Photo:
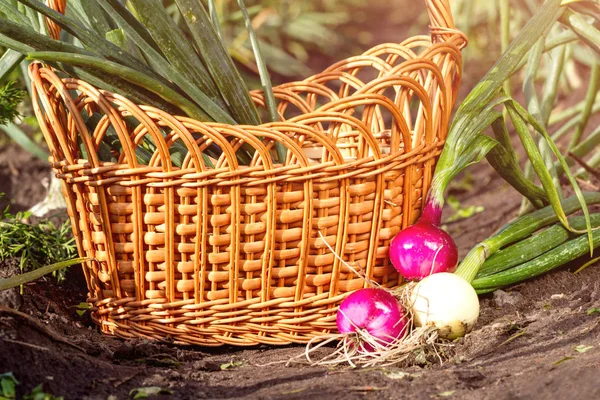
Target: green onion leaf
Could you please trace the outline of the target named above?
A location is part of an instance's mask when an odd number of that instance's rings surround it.
[[[18,52],[11,49],[7,49],[4,53],[0,59],[0,82],[4,81],[15,67],[19,65],[25,57],[24,55]]]
[[[589,85],[584,102],[584,104],[576,130],[569,143],[568,149],[572,150],[580,141],[591,114],[592,108],[596,99],[600,83],[600,62],[597,62],[592,65],[589,81]]]
[[[76,21],[48,7],[36,0],[17,0],[20,2],[32,8],[51,19],[65,30],[75,36],[91,50],[105,57],[110,61],[119,62],[125,66],[139,71],[158,80],[168,84],[168,81],[165,80],[138,59],[123,51],[118,47]]]
[[[442,205],[444,200],[444,192],[448,183],[458,172],[460,167],[468,165],[472,156],[478,150],[472,149],[480,140],[475,140],[488,125],[501,116],[493,115],[489,104],[498,94],[506,79],[512,75],[521,60],[544,33],[560,16],[565,11],[560,6],[561,0],[548,0],[525,26],[496,63],[470,93],[460,106],[455,115],[442,152],[438,161],[431,186],[430,199],[438,205]],[[493,146],[490,138],[487,148],[482,148],[479,153],[485,155],[484,151],[489,151]],[[460,160],[464,158],[469,160]]]
[[[108,74],[114,74],[119,76],[127,81],[150,91],[165,100],[180,108],[188,115],[192,118],[203,119],[208,117],[203,111],[190,101],[169,87],[138,71],[110,61],[97,57],[85,55],[56,52],[34,52],[28,54],[28,59],[35,59],[39,60],[64,63],[97,69]]]
[[[148,30],[164,54],[167,60],[183,75],[189,80],[188,84],[197,86],[215,102],[227,110],[227,106],[224,104],[212,79],[195,50],[185,37],[183,33],[170,17],[159,0],[130,0],[129,3],[134,9],[136,14],[142,23]]]
[[[528,199],[536,208],[540,208],[548,204],[548,200],[544,190],[535,185],[531,180],[527,179],[520,169],[517,156],[515,152],[509,136],[504,118],[499,118],[491,124],[496,138],[499,143],[486,156],[489,163],[501,177],[520,193]]]
[[[228,53],[226,46],[222,41],[213,27],[208,14],[200,0],[176,0],[177,5],[189,29],[204,64],[207,68],[223,99],[231,111],[235,120],[239,123],[256,125],[260,123],[259,117],[246,85]]]
[[[151,66],[164,77],[170,79],[206,113],[208,117],[201,120],[212,120],[231,124],[235,124],[233,118],[225,111],[211,100],[207,95],[194,85],[190,84],[188,78],[168,62],[164,57],[161,52],[157,51],[149,41],[150,38],[154,42],[148,31],[142,32],[145,28],[141,25],[135,26],[140,23],[125,9],[123,10],[113,4],[117,0],[93,0],[98,2],[106,11],[114,17],[120,27],[129,39],[138,46]],[[136,22],[131,21],[132,17]]]

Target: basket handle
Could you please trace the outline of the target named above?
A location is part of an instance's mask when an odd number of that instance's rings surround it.
[[[426,5],[428,12],[430,21],[430,25],[429,27],[433,42],[443,42],[450,41],[452,37],[454,40],[458,34],[462,42],[458,44],[459,48],[463,48],[467,43],[467,39],[465,35],[455,27],[449,0],[425,0]]]
[[[60,39],[61,27],[50,19],[45,17],[46,24],[51,37],[56,40]],[[64,14],[66,9],[66,0],[46,0],[46,5],[59,13]]]

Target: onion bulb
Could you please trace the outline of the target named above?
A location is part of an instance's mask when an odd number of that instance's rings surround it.
[[[391,294],[385,290],[374,288],[364,288],[354,292],[344,299],[340,305],[337,314],[336,321],[339,332],[343,334],[357,332],[365,331],[379,344],[383,346],[389,345],[401,337],[405,334],[407,321],[403,311],[397,299]],[[365,346],[367,350],[371,350],[370,346]]]
[[[458,253],[456,245],[451,236],[440,227],[441,223],[442,210],[433,203],[430,198],[423,209],[423,213],[415,224],[404,229],[394,236],[390,244],[389,255],[391,262],[398,272],[407,280],[420,280],[429,275],[442,272],[454,272],[457,266],[458,258]]]
[[[442,272],[452,272],[457,268],[458,254],[456,246],[450,235],[439,227],[423,222],[417,223],[399,232],[391,241],[389,254],[392,264],[405,279],[412,280],[420,280],[429,275]]]
[[[479,304],[478,297],[474,289],[466,280],[459,276],[451,273],[437,273],[429,276],[418,282],[412,291],[410,303],[415,326],[433,326],[437,328],[439,337],[447,339],[454,339],[463,336],[471,330],[475,324],[479,315]]]

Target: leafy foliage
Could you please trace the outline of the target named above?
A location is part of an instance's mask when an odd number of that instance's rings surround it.
[[[23,399],[26,400],[64,400],[64,397],[60,396],[55,396],[51,394],[47,393],[43,391],[43,385],[41,384],[34,388],[30,394],[24,396]]]
[[[0,86],[0,125],[4,125],[13,121],[17,117],[21,115],[18,110],[18,106],[23,99],[26,93],[22,90],[15,86],[15,82],[7,82],[4,86]]]
[[[12,372],[7,372],[0,375],[0,400],[11,400],[16,399],[16,386],[20,384]],[[42,383],[33,389],[30,393],[23,396],[23,400],[63,400],[63,396],[57,396],[44,392]]]
[[[0,375],[0,400],[11,400],[16,398],[16,387],[19,383],[11,371]]]
[[[76,256],[77,252],[74,238],[72,236],[69,221],[65,221],[62,225],[58,226],[48,219],[42,220],[35,224],[30,224],[23,222],[31,215],[25,211],[14,214],[10,213],[8,207],[1,213],[0,224],[0,261],[13,257],[20,257],[20,269],[24,271],[37,269],[47,264],[51,264],[70,259]],[[65,270],[59,270],[54,274],[59,281],[64,280]]]

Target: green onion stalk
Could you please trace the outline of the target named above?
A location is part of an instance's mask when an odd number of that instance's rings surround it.
[[[529,237],[538,230],[558,221],[558,217],[551,205],[522,216],[506,225],[495,234],[473,247],[465,257],[455,272],[470,282],[483,271],[491,271],[483,267],[488,259],[493,255],[499,252],[502,248],[525,239],[529,238],[530,242],[522,243],[510,252],[515,256],[511,259],[520,262],[526,261],[520,258],[524,252],[518,253],[516,250],[528,247],[540,247],[539,251],[549,245],[549,241],[560,241],[555,245],[562,245],[560,238],[561,234],[557,228],[545,234],[541,234],[534,240]],[[561,202],[562,208],[567,215],[571,214],[582,209],[580,202],[575,195]],[[583,193],[586,205],[600,204],[600,193],[596,192]],[[586,219],[580,217],[573,222],[573,227],[579,228]],[[598,217],[593,217],[591,223],[595,222]],[[595,229],[593,237],[598,236]],[[594,247],[597,239],[593,239]],[[492,272],[499,272],[492,268]],[[508,263],[507,268],[512,267]],[[587,251],[590,248],[588,243]],[[557,235],[552,234],[556,231]]]
[[[153,106],[172,114],[183,114],[200,121],[214,121],[227,124],[260,125],[262,121],[244,80],[229,54],[227,45],[220,34],[213,3],[209,2],[209,12],[201,0],[177,0],[175,4],[190,36],[190,40],[169,14],[160,0],[130,0],[126,7],[118,0],[73,1],[71,12],[64,15],[36,0],[19,0],[15,2],[0,1],[3,14],[0,18],[0,45],[12,51],[0,60],[0,76],[4,76],[10,68],[26,56],[30,59],[40,60],[74,78],[82,79],[98,87],[121,95],[137,103]],[[237,0],[249,33],[259,70],[271,121],[278,120],[276,102],[266,66],[242,0]],[[39,24],[35,25],[18,10],[24,6],[37,16],[45,16],[57,24],[69,35],[66,40],[53,40]],[[237,154],[239,161],[244,164],[250,163],[254,152],[252,146],[243,143]],[[285,162],[285,148],[279,143],[269,144],[277,153],[279,162]],[[205,162],[212,167],[209,157],[221,150],[212,146],[202,154]]]
[[[495,64],[468,96],[457,111],[435,170],[433,181],[424,206],[422,216],[415,226],[424,223],[440,228],[445,191],[448,185],[462,170],[486,156],[503,177],[538,208],[545,206],[542,217],[535,213],[524,220],[525,226],[515,225],[515,235],[510,229],[502,235],[475,247],[456,270],[456,274],[471,283],[486,259],[506,244],[525,238],[541,227],[539,219],[546,224],[558,221],[572,234],[587,233],[588,250],[593,253],[595,240],[587,206],[598,201],[597,194],[583,194],[568,167],[567,163],[541,123],[507,94],[502,87],[504,83],[516,70],[522,60],[561,16],[565,11],[560,1],[548,0],[527,24]],[[507,133],[505,118],[499,108],[505,109],[517,133],[542,187],[535,186],[520,170],[514,150]],[[575,192],[575,196],[563,204],[561,194],[553,180],[554,176],[548,170],[548,159],[553,153]],[[582,209],[585,228],[572,226],[566,215]],[[407,251],[409,245],[396,252],[394,241],[403,241],[395,237],[392,241],[390,255],[392,263],[400,270],[395,254]],[[489,127],[493,126],[496,139],[487,136],[482,132]],[[530,127],[543,139],[537,145],[531,134]],[[448,249],[436,249],[443,260]],[[452,272],[456,266],[445,269]]]
[[[449,183],[463,170],[468,166],[481,160],[499,142],[481,133],[489,126],[502,117],[501,113],[494,108],[499,104],[496,99],[500,92],[504,83],[516,70],[520,62],[538,40],[558,19],[565,10],[560,6],[561,0],[549,0],[542,6],[537,14],[531,19],[508,47],[501,57],[476,86],[458,109],[448,134],[444,148],[437,163],[431,188],[427,197],[421,218],[425,220],[440,224],[444,202],[444,194]]]
[[[509,143],[503,138],[496,140],[482,133],[489,126],[503,120],[503,114],[496,109],[500,107],[515,108],[513,120],[518,117],[531,124],[532,120],[520,114],[524,111],[514,105],[514,100],[505,94],[502,88],[507,79],[514,73],[521,60],[544,34],[556,21],[564,11],[560,4],[560,0],[548,0],[539,11],[526,25],[496,63],[470,93],[457,111],[447,136],[445,145],[437,163],[430,190],[424,204],[421,216],[415,224],[401,231],[391,240],[389,256],[394,267],[407,279],[421,279],[425,276],[439,272],[452,272],[456,269],[458,258],[457,248],[451,237],[441,229],[441,222],[445,191],[451,181],[468,166],[481,160],[500,142],[504,144]],[[517,176],[518,163],[509,161],[516,182],[523,181],[522,176]],[[536,195],[540,201],[547,201],[538,188]],[[547,200],[558,202],[559,197],[554,195]],[[416,241],[427,242],[427,246],[418,245]],[[544,191],[548,192],[548,185],[544,184]],[[506,153],[507,157],[513,155]]]
[[[540,234],[533,236],[505,249],[506,256],[517,257],[527,255],[528,251],[533,251],[523,262],[506,269],[499,269],[495,274],[493,268],[486,268],[484,273],[485,262],[480,272],[471,283],[474,289],[480,294],[491,292],[505,286],[512,285],[548,272],[565,264],[585,255],[589,252],[590,245],[585,235],[580,235],[551,247],[557,240],[555,236],[543,235],[543,233],[552,230],[553,234],[562,230],[557,236],[571,235],[561,224],[556,224]],[[595,229],[592,233],[592,249],[600,248],[600,229]],[[592,214],[590,218],[593,226],[597,228],[600,224],[600,214]],[[584,226],[586,222],[582,217],[573,218],[573,224]],[[546,248],[550,247],[547,251],[537,253],[536,249]],[[488,261],[494,261],[492,256]],[[496,261],[494,266],[500,266]],[[499,251],[498,255],[502,255]]]

